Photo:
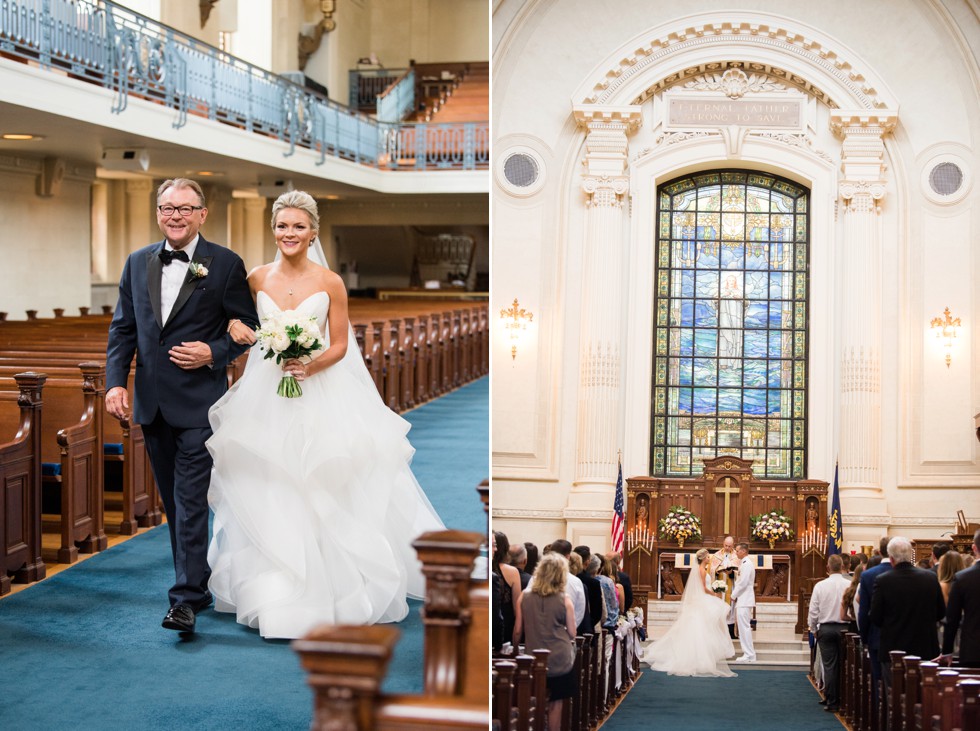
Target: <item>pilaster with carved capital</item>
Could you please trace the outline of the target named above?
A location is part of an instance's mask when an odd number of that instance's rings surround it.
[[[621,402],[621,340],[624,227],[630,210],[622,204],[629,193],[628,158],[628,134],[641,123],[641,108],[637,106],[617,107],[581,105],[573,107],[576,121],[587,129],[585,165],[582,187],[587,197],[584,226],[584,277],[581,306],[580,372],[579,387],[575,490],[610,490],[615,483]]]
[[[841,422],[839,464],[841,488],[845,490],[871,490],[873,495],[881,490],[881,259],[882,239],[879,202],[884,198],[887,189],[884,177],[884,136],[897,125],[897,114],[883,110],[854,112],[836,111],[831,114],[831,129],[842,138],[842,176],[838,191],[843,202],[843,238],[840,250],[846,254],[843,278],[844,315],[842,319]]]

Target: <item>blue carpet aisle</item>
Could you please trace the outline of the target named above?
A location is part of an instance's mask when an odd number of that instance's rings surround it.
[[[819,697],[803,671],[745,670],[732,666],[739,675],[735,678],[698,678],[671,676],[645,668],[642,677],[603,727],[602,731],[776,731],[840,731],[844,727],[833,714],[824,711],[818,703]]]
[[[165,525],[130,540],[0,602],[0,727],[6,731],[75,729],[308,729],[311,718],[312,696],[297,657],[286,641],[267,641],[235,622],[234,616],[207,611],[198,617],[198,633],[185,642],[175,633],[159,628],[173,571]],[[439,514],[449,527],[484,532],[487,523],[474,486],[488,475],[488,378],[484,378],[405,415],[414,426],[409,436],[417,450],[412,468]],[[418,601],[412,601],[410,618],[398,625],[403,634],[390,667],[386,690],[392,692],[420,692],[422,640]]]

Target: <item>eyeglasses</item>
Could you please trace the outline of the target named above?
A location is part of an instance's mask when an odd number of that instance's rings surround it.
[[[171,205],[158,205],[158,211],[165,216],[172,216],[175,212],[179,212],[181,216],[186,217],[190,216],[195,211],[204,209],[204,206],[198,206],[184,205],[175,207]]]

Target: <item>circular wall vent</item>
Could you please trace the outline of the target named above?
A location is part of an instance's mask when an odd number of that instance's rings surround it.
[[[537,181],[539,170],[536,160],[528,154],[522,152],[513,154],[507,157],[504,163],[504,176],[511,185],[521,188],[527,188]]]
[[[932,190],[936,193],[943,196],[948,196],[954,194],[961,188],[964,178],[963,172],[959,166],[951,162],[943,162],[933,167],[929,174],[929,184]]]

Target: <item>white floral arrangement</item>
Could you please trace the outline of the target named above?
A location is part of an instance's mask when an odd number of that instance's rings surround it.
[[[764,513],[750,517],[751,529],[751,536],[755,539],[768,541],[771,547],[777,541],[793,539],[795,534],[790,527],[791,519],[783,510],[773,510],[768,513]]]
[[[701,539],[701,519],[682,506],[676,505],[670,507],[665,517],[661,519],[658,524],[661,536],[675,540],[683,546],[684,541]]]
[[[727,582],[722,580],[714,580],[710,586],[711,590],[718,594],[724,593],[727,589]]]
[[[189,271],[193,278],[203,278],[207,276],[209,272],[208,268],[199,262],[193,261],[189,263]]]
[[[308,357],[322,347],[318,323],[315,316],[300,313],[294,310],[287,310],[280,312],[273,312],[256,332],[256,336],[259,347],[266,352],[264,359],[275,358],[277,365],[288,360]],[[286,374],[280,381],[277,391],[278,395],[288,398],[294,398],[302,395],[302,390],[294,377]]]

